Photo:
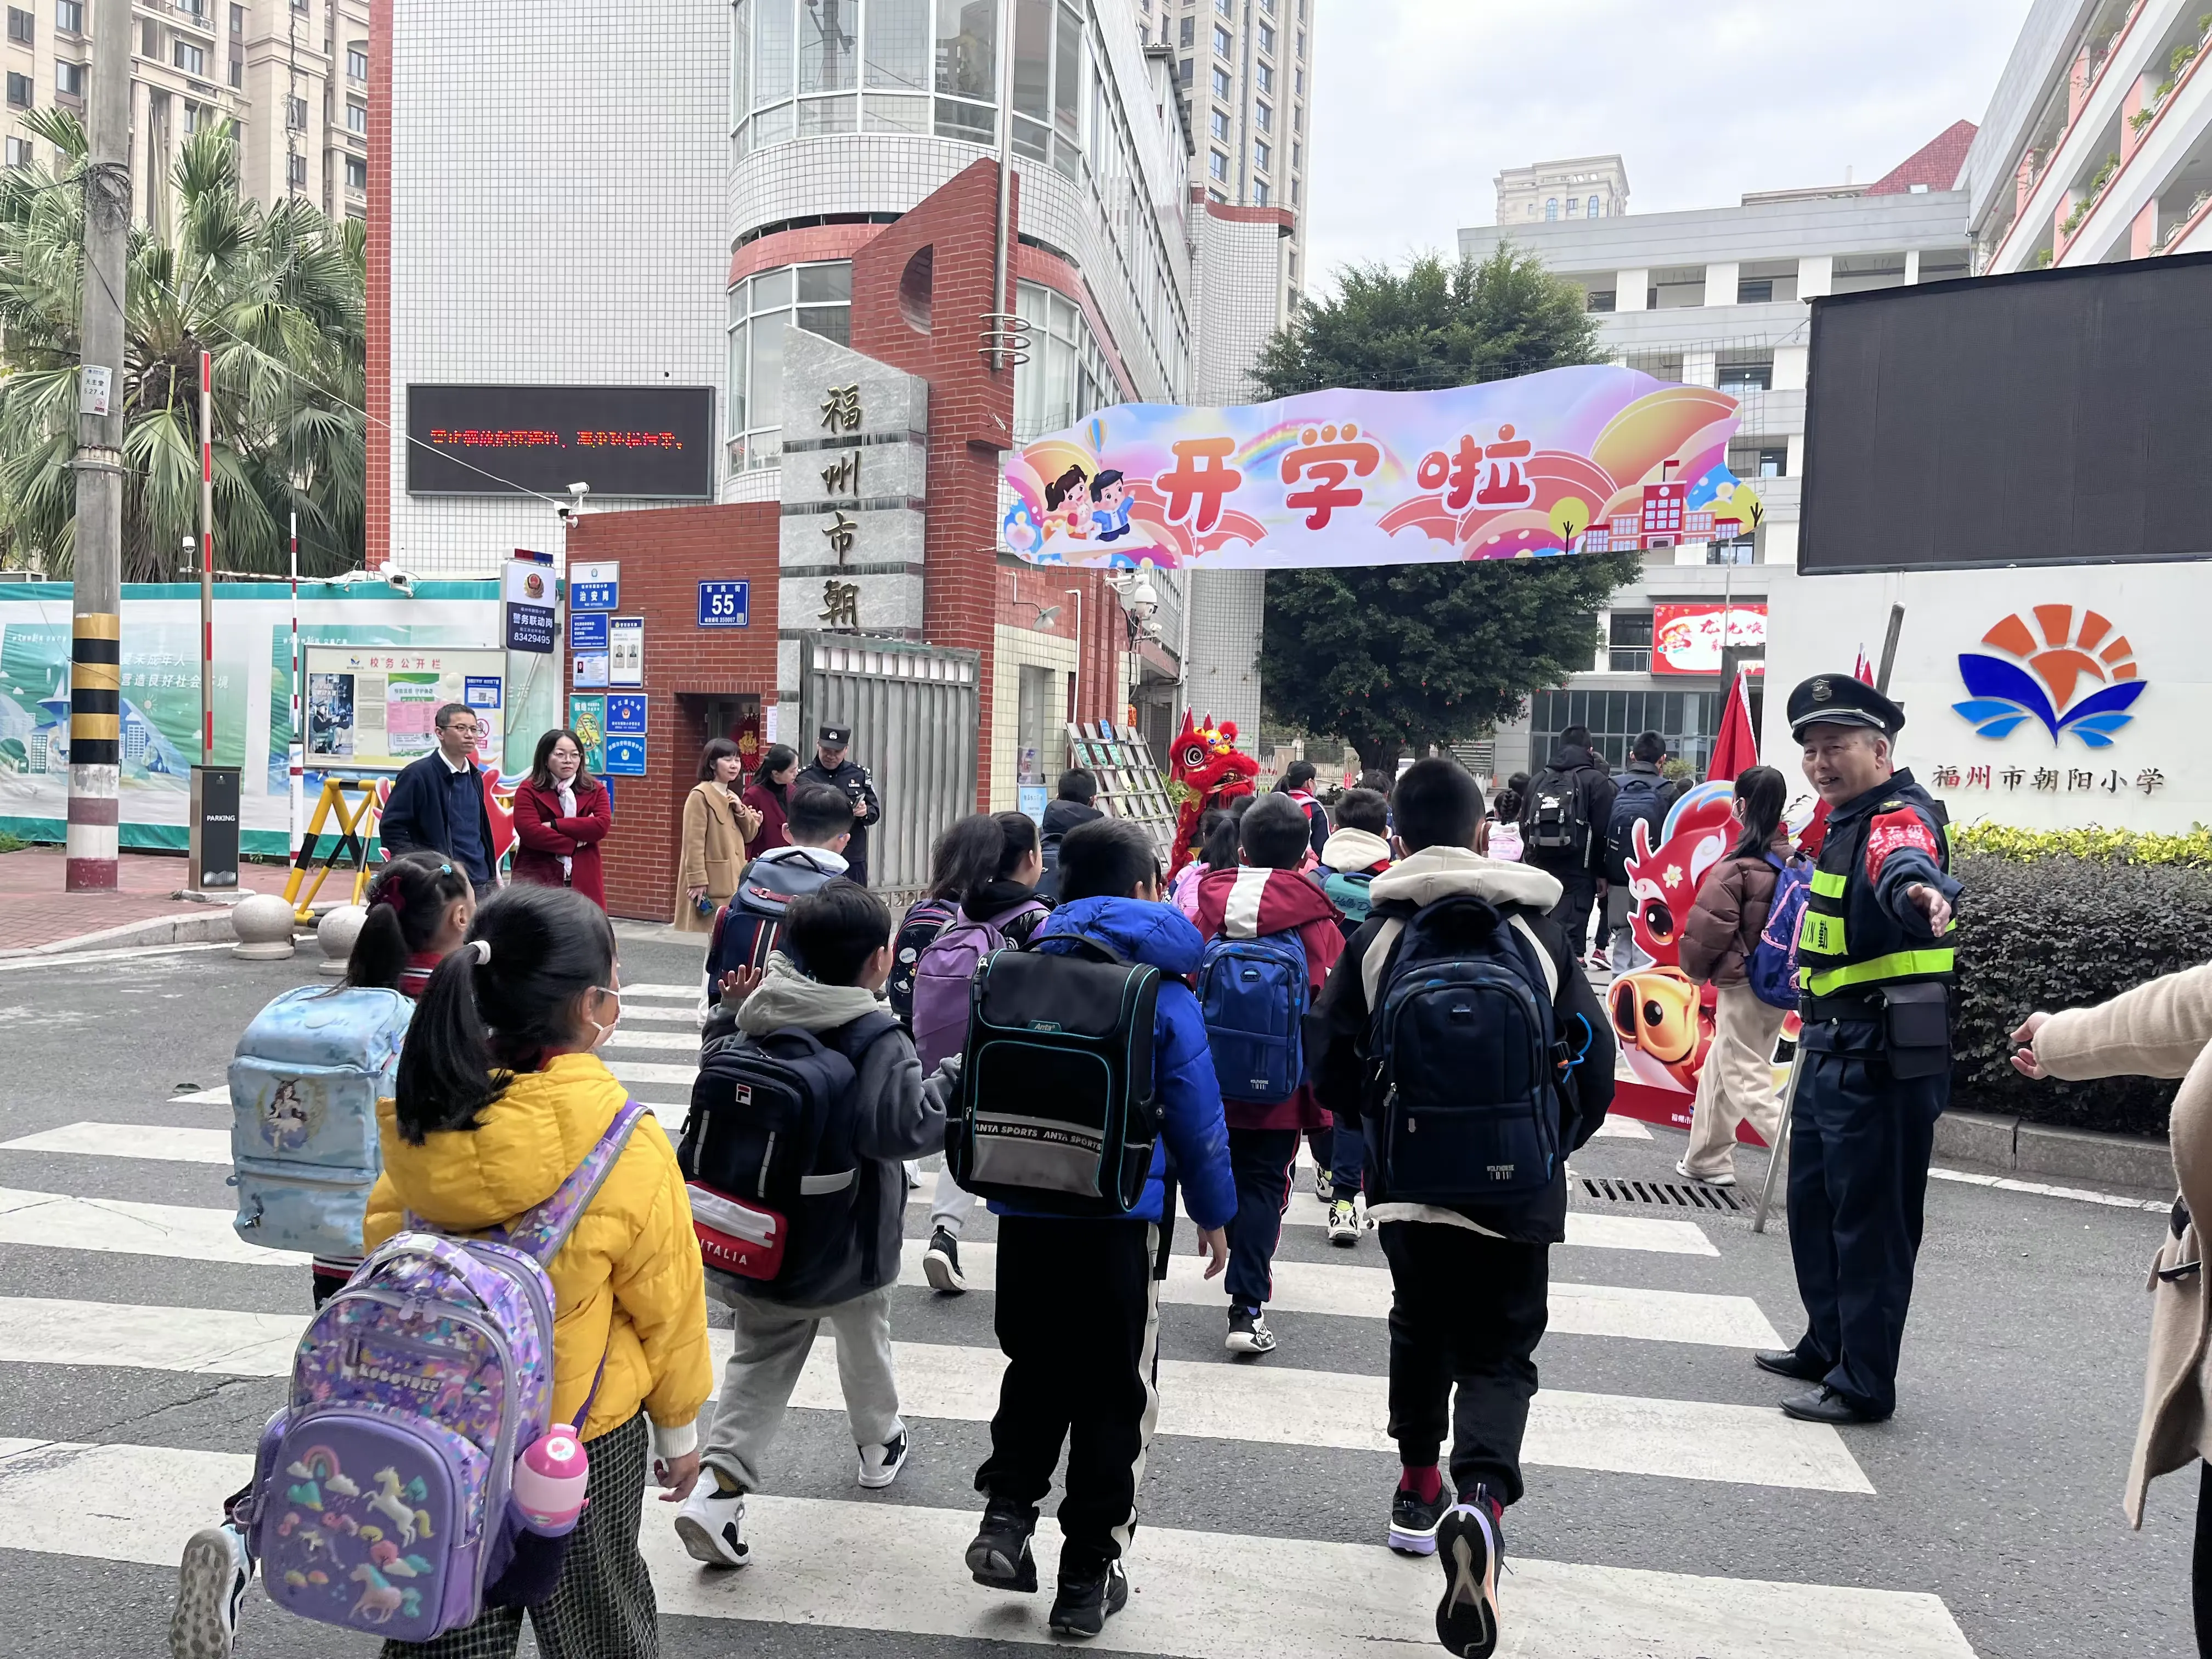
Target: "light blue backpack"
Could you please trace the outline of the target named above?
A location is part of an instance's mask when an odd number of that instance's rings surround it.
[[[395,990],[309,986],[286,992],[267,1005],[247,1027],[228,1072],[234,1115],[232,1146],[239,1206],[234,1224],[241,1239],[262,1247],[344,1258],[360,1255],[367,1200],[381,1167],[376,1113],[379,1097],[390,1095],[413,1004]]]

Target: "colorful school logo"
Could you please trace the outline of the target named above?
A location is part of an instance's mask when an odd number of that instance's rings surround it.
[[[2130,641],[2100,614],[2066,605],[2033,606],[2033,626],[2021,614],[2009,615],[1984,635],[1982,642],[2001,654],[1961,653],[1957,661],[1968,698],[1952,706],[1984,737],[2002,739],[2031,718],[2045,726],[2055,744],[2069,730],[2090,749],[2109,748],[2117,732],[2135,718],[2129,711],[2144,690]]]

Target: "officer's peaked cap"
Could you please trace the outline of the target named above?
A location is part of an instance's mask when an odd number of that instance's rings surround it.
[[[1802,741],[1805,729],[1814,725],[1863,726],[1893,736],[1905,725],[1905,711],[1898,703],[1872,686],[1848,674],[1838,672],[1814,676],[1800,683],[1790,694],[1786,710],[1793,740]]]

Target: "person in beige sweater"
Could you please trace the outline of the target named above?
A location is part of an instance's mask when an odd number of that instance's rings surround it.
[[[2212,1652],[2212,1422],[2208,1422],[2208,1311],[2202,1237],[2192,1217],[2212,1211],[2212,964],[2152,980],[2097,1007],[2031,1014],[2013,1034],[2014,1067],[2027,1077],[2078,1080],[2127,1074],[2181,1079],[2168,1121],[2179,1191],[2171,1224],[2146,1279],[2152,1311],[2144,1402],[2123,1504],[2131,1525],[2141,1528],[2147,1484],[2158,1476],[2197,1463],[2202,1470],[2197,1521],[2194,1595],[2198,1644]]]

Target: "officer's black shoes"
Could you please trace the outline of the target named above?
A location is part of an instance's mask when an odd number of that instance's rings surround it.
[[[1794,1419],[1838,1425],[1875,1423],[1885,1420],[1888,1413],[1870,1413],[1851,1405],[1846,1397],[1832,1388],[1825,1385],[1811,1392],[1786,1399],[1780,1403],[1783,1412]]]
[[[1783,1377],[1818,1383],[1832,1367],[1828,1364],[1802,1357],[1796,1349],[1759,1350],[1753,1356],[1754,1364],[1759,1369]]]
[[[1106,1620],[1122,1610],[1130,1594],[1125,1571],[1118,1560],[1107,1563],[1097,1572],[1072,1576],[1064,1571],[1059,1580],[1056,1596],[1048,1616],[1049,1628],[1056,1634],[1082,1638],[1096,1637],[1102,1632]]]

